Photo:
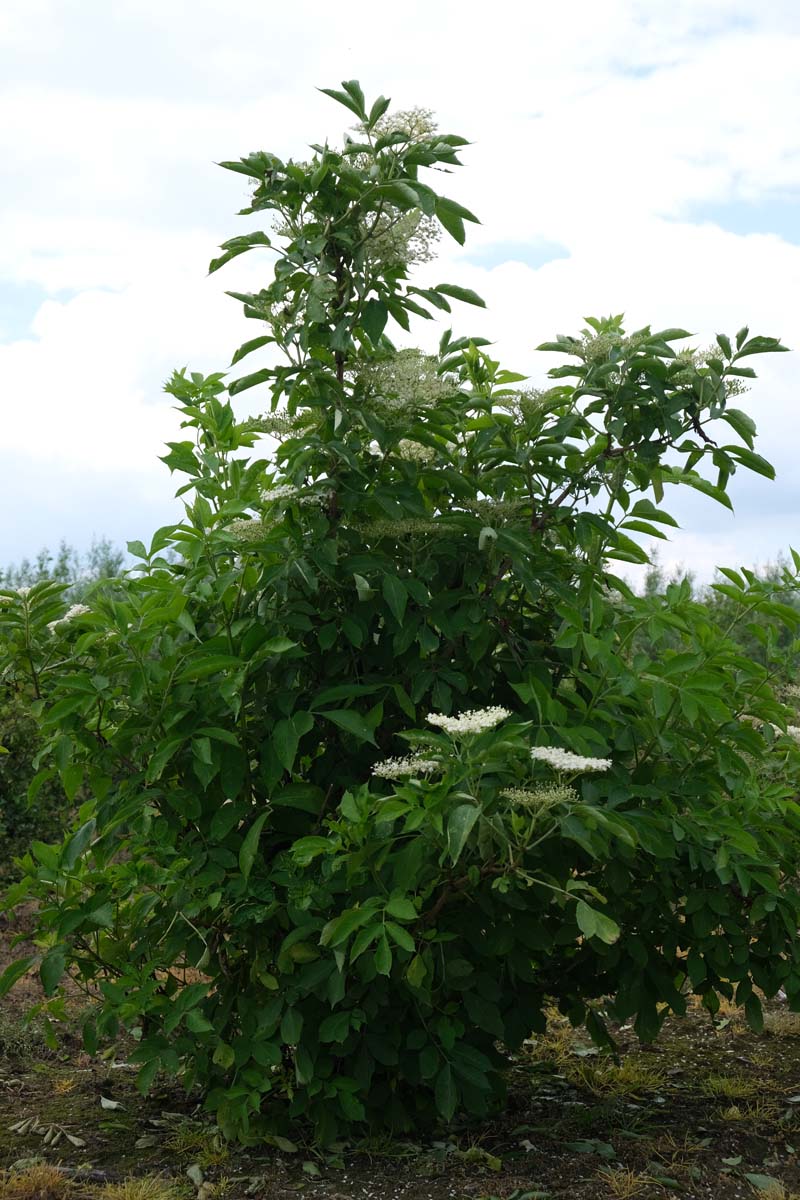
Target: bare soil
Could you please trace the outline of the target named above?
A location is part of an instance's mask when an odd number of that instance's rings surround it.
[[[80,999],[74,998],[75,1023],[60,1028],[58,1050],[47,1049],[40,1028],[25,1025],[24,1012],[42,996],[37,976],[31,974],[0,1003],[0,1177],[0,1200],[140,1200],[192,1200],[290,1200],[601,1200],[678,1197],[688,1200],[738,1200],[763,1194],[771,1200],[800,1200],[800,1018],[778,1003],[769,1004],[765,1032],[753,1035],[736,1009],[726,1010],[713,1021],[698,1008],[682,1019],[671,1018],[655,1047],[641,1047],[629,1029],[617,1030],[622,1053],[618,1063],[594,1051],[587,1038],[554,1019],[551,1031],[517,1058],[512,1071],[510,1102],[502,1117],[479,1125],[458,1124],[409,1140],[372,1139],[324,1156],[298,1141],[296,1153],[246,1150],[224,1143],[200,1108],[169,1082],[142,1100],[120,1047],[107,1058],[91,1059],[83,1052],[78,1032]],[[0,959],[19,958],[26,946],[10,947],[14,932],[25,932],[24,916],[15,929],[0,926]],[[132,1179],[153,1184],[150,1192],[123,1192],[113,1186]],[[37,1172],[36,1163],[58,1167],[58,1173]]]

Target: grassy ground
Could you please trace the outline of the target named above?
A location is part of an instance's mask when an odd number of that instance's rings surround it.
[[[39,985],[31,978],[0,1009],[0,1200],[283,1200],[292,1197],[325,1200],[591,1200],[669,1197],[722,1200],[761,1196],[763,1200],[800,1200],[800,1018],[774,1004],[762,1035],[751,1034],[736,1010],[724,1011],[714,1022],[699,1010],[668,1022],[657,1046],[641,1049],[627,1028],[619,1031],[622,1052],[619,1064],[595,1052],[586,1039],[555,1019],[547,1037],[531,1045],[514,1065],[510,1104],[502,1119],[479,1126],[435,1131],[412,1142],[370,1141],[324,1158],[309,1149],[245,1151],[224,1144],[200,1111],[169,1086],[142,1101],[123,1060],[89,1060],[75,1035],[66,1030],[59,1051],[48,1051],[36,1030],[25,1026],[21,1015]]]

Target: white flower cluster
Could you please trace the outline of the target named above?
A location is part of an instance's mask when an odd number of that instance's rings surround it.
[[[539,416],[547,407],[551,399],[551,394],[556,389],[545,389],[527,388],[497,402],[519,421],[523,422]]]
[[[710,358],[719,359],[723,357],[719,346],[715,344],[704,348],[686,348],[677,352],[675,357],[676,363],[684,363],[684,367],[673,375],[671,382],[685,386],[690,385],[694,382],[697,371],[707,366]],[[746,393],[750,389],[743,379],[734,377],[725,379],[724,385],[726,396],[734,396]]]
[[[435,450],[430,446],[407,439],[401,439],[397,447],[397,452],[400,457],[407,461],[414,461],[422,463],[427,463],[433,460],[435,456]]]
[[[261,541],[267,536],[268,528],[263,521],[255,519],[237,518],[228,525],[228,532],[238,540],[242,542],[256,542]]]
[[[550,784],[529,788],[511,788],[501,791],[501,796],[510,800],[514,805],[538,811],[551,808],[562,803],[574,803],[578,801],[578,794],[574,788],[555,784]]]
[[[575,352],[588,363],[595,363],[605,360],[612,349],[621,345],[624,340],[622,335],[618,332],[606,331],[604,332],[584,337]]]
[[[57,627],[62,624],[70,621],[77,617],[88,613],[92,610],[87,606],[82,604],[76,604],[71,606],[61,618],[48,623],[47,627],[51,633],[55,633]]]
[[[401,264],[408,265],[431,262],[436,256],[433,246],[440,238],[440,229],[434,217],[426,217],[415,208],[398,216],[396,209],[391,208],[380,216],[374,226],[364,227],[363,233],[367,241],[366,253],[373,262],[386,266]]]
[[[320,493],[309,493],[299,497],[298,501],[301,506],[310,507],[323,507],[326,502],[326,497]]]
[[[366,523],[357,523],[354,527],[366,537],[371,538],[391,537],[398,538],[403,536],[424,535],[440,535],[452,531],[453,526],[444,519],[407,518],[394,521],[387,519],[379,519]]]
[[[777,737],[784,736],[784,731],[780,726],[750,714],[741,714],[740,721],[745,722],[755,727],[769,727]],[[796,740],[800,740],[800,727],[788,724],[785,733]]]
[[[530,504],[530,500],[523,498],[506,500],[487,497],[472,501],[468,505],[469,509],[475,512],[484,518],[490,520],[514,515]]]
[[[31,590],[31,586],[21,586],[16,589],[17,594],[21,597],[27,597]]]
[[[448,716],[443,714],[429,713],[426,718],[429,723],[439,726],[451,735],[462,735],[479,733],[493,728],[511,715],[510,711],[498,706],[493,706],[485,709],[469,710],[457,716]]]
[[[557,747],[534,747],[531,751],[531,758],[535,761],[542,761],[556,770],[577,772],[606,771],[610,769],[613,762],[609,759],[596,758],[581,756]]]
[[[265,503],[271,503],[280,500],[287,500],[297,496],[300,489],[293,485],[287,484],[275,486],[269,489],[263,489],[260,493],[261,500]]]
[[[409,348],[400,351],[391,358],[379,363],[369,365],[360,371],[359,380],[366,388],[374,405],[385,415],[401,415],[421,409],[430,409],[453,394],[453,385],[438,374],[435,358],[425,355],[417,349]]]
[[[439,769],[439,763],[433,759],[426,758],[421,754],[407,756],[403,758],[388,759],[373,765],[372,775],[381,778],[394,779],[408,777],[413,777]]]
[[[298,422],[298,418],[287,413],[278,411],[271,413],[267,413],[257,418],[253,418],[248,424],[255,431],[268,434],[284,435],[294,431]]]
[[[405,134],[409,143],[414,143],[428,139],[438,129],[433,110],[415,105],[412,109],[391,111],[383,115],[376,123],[374,127],[374,134],[379,137],[391,133],[399,132]]]

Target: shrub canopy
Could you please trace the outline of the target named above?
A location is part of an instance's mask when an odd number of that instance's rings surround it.
[[[210,269],[254,248],[274,255],[272,280],[258,293],[235,295],[260,332],[235,352],[233,366],[266,349],[265,365],[234,378],[177,371],[166,387],[180,407],[187,438],[170,445],[165,464],[187,477],[185,519],[129,546],[139,563],[116,588],[67,613],[56,583],[0,591],[5,673],[35,694],[48,752],[31,791],[58,774],[69,792],[88,789],[78,823],[64,844],[34,843],[7,903],[38,897],[45,1008],[58,1017],[65,970],[95,997],[86,1047],[131,1030],[144,1091],[163,1069],[202,1091],[227,1135],[280,1140],[296,1121],[312,1121],[322,1142],[361,1125],[401,1128],[464,1111],[481,1115],[502,1097],[506,1055],[542,1026],[550,1002],[605,1041],[605,1018],[632,1019],[645,1040],[696,991],[711,1010],[732,995],[759,1024],[758,989],[800,1007],[798,747],[772,683],[776,666],[744,657],[731,635],[750,612],[798,626],[798,611],[774,600],[772,583],[730,570],[721,586],[735,612],[723,628],[682,584],[639,597],[611,569],[647,558],[633,535],[659,536],[675,522],[663,505],[669,486],[686,484],[729,506],[726,483],[737,468],[773,473],[753,448],[754,423],[732,404],[755,354],[783,350],[777,340],[741,332],[704,353],[674,349],[689,336],[682,328],[625,332],[621,317],[588,320],[580,334],[544,344],[559,356],[546,390],[534,390],[492,358],[483,339],[443,335],[436,355],[395,347],[386,330],[480,298],[459,286],[416,287],[409,267],[429,255],[439,226],[460,243],[474,215],[430,186],[457,164],[462,138],[438,133],[427,112],[392,113],[383,97],[368,108],[357,82],[328,93],[350,111],[357,128],[341,149],[319,144],[302,163],[259,152],[225,165],[252,183],[247,213],[273,212],[272,227],[230,239]],[[269,409],[260,419],[237,420],[231,400],[255,385],[267,390]],[[3,989],[36,960],[25,959],[5,973]],[[798,555],[780,586],[796,586]]]

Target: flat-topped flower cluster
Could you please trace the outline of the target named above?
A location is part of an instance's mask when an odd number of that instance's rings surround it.
[[[439,769],[439,764],[436,760],[427,758],[420,754],[415,754],[404,757],[387,759],[374,765],[372,771],[373,776],[390,779],[413,777]]]
[[[442,714],[429,713],[426,718],[429,723],[439,726],[451,735],[459,735],[479,733],[493,728],[511,715],[510,711],[498,706],[493,706],[489,708],[465,711],[458,716],[449,716]]]
[[[76,617],[89,613],[92,610],[87,606],[83,604],[73,604],[62,617],[48,623],[47,628],[54,634],[59,625],[72,621]]]
[[[596,771],[604,772],[611,768],[613,762],[609,759],[581,756],[560,748],[540,746],[531,749],[531,758],[535,761],[541,761],[559,771],[581,772]]]

